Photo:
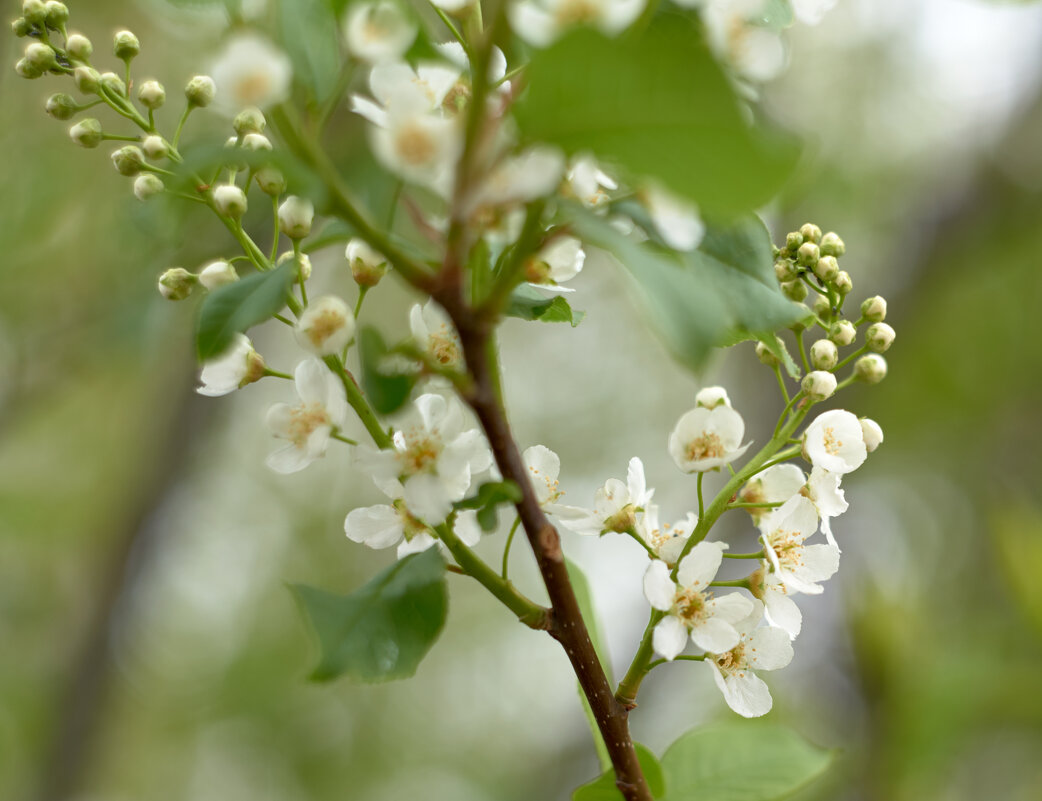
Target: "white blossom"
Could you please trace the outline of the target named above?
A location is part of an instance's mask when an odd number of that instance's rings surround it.
[[[791,639],[795,639],[802,629],[802,614],[798,606],[790,596],[790,591],[777,575],[770,571],[770,563],[764,562],[758,570],[749,577],[750,589],[754,596],[764,604],[764,616],[769,624],[785,631]]]
[[[694,204],[656,185],[645,188],[643,195],[645,204],[657,231],[667,245],[679,251],[691,251],[699,245],[705,233],[705,227]]]
[[[750,600],[737,593],[731,593],[715,599],[709,587],[719,568],[725,543],[703,541],[694,546],[680,563],[675,584],[665,561],[653,560],[646,570],[643,583],[645,596],[653,608],[669,613],[657,623],[653,633],[653,646],[656,653],[670,661],[682,652],[689,638],[702,651],[725,652],[737,645],[740,636],[732,625],[748,615],[752,607]]]
[[[807,480],[803,471],[793,464],[784,463],[772,466],[749,480],[739,493],[739,500],[744,503],[758,503],[781,504],[802,490]],[[766,508],[748,508],[754,522],[761,520],[768,515],[770,510]]]
[[[225,353],[203,364],[200,375],[201,386],[196,389],[197,393],[206,396],[214,397],[226,395],[262,377],[265,369],[263,360],[254,349],[251,341],[242,333],[234,335],[232,347]]]
[[[343,426],[348,411],[343,385],[319,360],[312,358],[300,363],[295,371],[294,378],[300,403],[294,406],[283,403],[274,404],[269,410],[266,420],[268,427],[276,437],[287,440],[287,445],[269,455],[266,464],[278,473],[291,473],[301,470],[324,455],[334,429]]]
[[[774,32],[755,23],[755,19],[763,10],[765,0],[707,0],[702,10],[702,16],[710,45],[716,54],[730,64],[740,76],[756,82],[765,82],[777,77],[785,66],[785,48],[780,36]],[[682,5],[695,5],[690,0],[686,0]]]
[[[289,96],[292,77],[292,68],[288,56],[262,35],[252,32],[239,32],[229,38],[212,66],[211,75],[216,86],[214,107],[229,117],[248,107],[267,108],[285,101]]]
[[[555,511],[564,526],[575,533],[585,535],[598,535],[609,532],[623,533],[635,528],[637,512],[646,508],[655,491],[647,488],[642,460],[634,456],[629,462],[626,482],[612,478],[596,491],[593,510],[579,507],[561,506]]]
[[[595,207],[608,200],[608,192],[616,190],[618,186],[617,182],[604,172],[593,158],[589,156],[580,156],[573,159],[566,175],[566,192],[580,201],[584,206]]]
[[[808,426],[803,439],[803,452],[815,467],[821,467],[834,473],[844,474],[854,471],[864,462],[867,456],[867,449],[861,424],[857,417],[848,411],[840,410],[830,410],[820,415]]]
[[[462,346],[458,334],[448,316],[441,307],[432,300],[428,300],[424,305],[414,304],[410,310],[410,331],[418,347],[429,355],[432,360],[446,368],[458,369],[463,366]]]
[[[208,290],[212,290],[224,285],[236,282],[239,277],[235,268],[231,263],[223,260],[217,260],[206,265],[198,274],[199,283]]]
[[[596,27],[607,35],[616,35],[635,21],[645,6],[646,0],[522,0],[507,6],[512,29],[529,44],[536,47],[546,47],[575,24],[588,24]]]
[[[803,495],[796,495],[770,514],[761,525],[761,540],[773,570],[789,590],[810,594],[819,594],[824,590],[818,582],[829,579],[838,569],[839,559],[839,549],[831,544],[804,545],[804,541],[815,533],[818,527],[818,513],[813,503]]]
[[[720,405],[712,409],[697,407],[684,414],[678,421],[669,438],[669,452],[680,469],[686,472],[704,472],[729,463],[743,455],[751,443],[741,444],[744,433],[744,421],[739,413],[729,406]]]
[[[715,681],[729,707],[737,713],[747,718],[758,717],[770,712],[773,702],[768,687],[756,674],[754,670],[776,670],[786,666],[792,661],[793,651],[789,635],[778,627],[757,627],[763,616],[763,604],[754,599],[752,612],[745,619],[734,624],[740,638],[737,645],[723,653],[716,653],[705,660],[712,672]]]
[[[398,3],[388,0],[377,0],[377,2],[363,2],[352,5],[345,20],[345,38],[348,51],[358,59],[375,64],[399,59],[411,45],[419,29]]]
[[[344,349],[354,336],[356,325],[352,310],[341,298],[331,295],[315,298],[303,312],[294,329],[296,337],[301,346],[319,356],[326,356],[339,353]]]
[[[557,502],[564,494],[559,485],[560,459],[554,451],[542,445],[536,445],[528,448],[523,452],[522,457],[530,478],[534,493],[541,508],[552,513],[558,508]]]
[[[574,291],[574,289],[560,286],[563,282],[569,281],[582,271],[586,255],[579,239],[569,236],[562,236],[556,238],[534,255],[526,265],[525,277],[528,282],[546,289],[552,289],[564,292]]]
[[[637,521],[636,530],[641,539],[654,551],[658,558],[671,566],[675,564],[698,522],[697,515],[690,511],[683,519],[671,525],[660,524],[658,506],[649,503]]]

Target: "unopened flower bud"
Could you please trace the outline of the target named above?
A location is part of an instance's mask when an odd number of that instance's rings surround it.
[[[302,239],[310,234],[314,215],[313,204],[309,200],[295,196],[290,196],[278,207],[278,219],[281,232],[292,239]]]
[[[812,243],[817,244],[821,241],[822,235],[821,229],[816,225],[812,223],[805,223],[800,229],[800,233],[803,238],[805,243]]]
[[[48,45],[41,42],[32,42],[25,47],[24,58],[42,71],[46,71],[57,65],[57,62],[54,49]]]
[[[387,259],[381,254],[373,249],[363,240],[355,238],[349,241],[345,252],[355,283],[362,287],[371,287],[377,285],[387,271],[388,267]]]
[[[781,288],[786,297],[798,303],[803,301],[807,297],[809,290],[803,282],[798,280],[792,281],[781,283]]]
[[[70,34],[66,42],[66,51],[69,57],[75,61],[88,62],[93,52],[93,46],[89,39],[81,34],[75,33]]]
[[[868,348],[877,353],[882,353],[888,350],[892,344],[896,335],[894,330],[888,323],[873,323],[867,330],[865,336],[865,342]]]
[[[839,275],[839,267],[836,258],[832,256],[821,256],[813,267],[814,274],[822,281],[827,283],[832,281]]]
[[[65,4],[56,0],[48,0],[45,4],[45,11],[46,15],[45,22],[46,26],[54,30],[62,31],[69,18],[69,9]]]
[[[255,107],[250,107],[238,113],[233,121],[233,127],[236,133],[241,137],[251,133],[262,133],[266,126],[266,120],[261,110]]]
[[[836,257],[842,257],[845,253],[845,245],[842,239],[834,232],[828,232],[823,235],[819,244],[821,253],[825,255]]]
[[[129,61],[135,57],[140,53],[140,43],[135,34],[128,30],[121,30],[114,35],[113,46],[113,52],[116,57],[124,61]]]
[[[70,136],[74,142],[81,146],[89,149],[97,147],[103,140],[102,128],[100,122],[94,118],[88,118],[81,121],[70,128]]]
[[[718,386],[711,386],[702,389],[696,394],[695,401],[696,406],[709,409],[713,409],[719,406],[732,406],[725,388]]]
[[[875,296],[865,300],[861,306],[861,313],[864,318],[871,322],[881,322],[885,319],[887,310],[887,304],[885,299],[880,296]]]
[[[868,452],[872,452],[877,449],[884,439],[883,432],[879,424],[869,418],[860,418],[864,442]]]
[[[286,180],[279,170],[270,166],[265,166],[258,170],[255,175],[256,181],[260,189],[266,194],[273,197],[279,196],[286,189]]]
[[[861,357],[856,361],[854,371],[856,377],[860,380],[870,384],[874,384],[878,383],[884,379],[887,373],[887,364],[884,358],[880,355],[873,353]]]
[[[837,387],[837,379],[831,372],[816,370],[807,374],[802,380],[801,389],[810,400],[817,402],[827,399],[834,393]]]
[[[306,281],[311,277],[312,271],[312,266],[311,261],[308,255],[303,253],[296,254],[292,251],[287,251],[280,256],[277,261],[277,266],[281,266],[286,263],[291,261],[295,261],[301,280]]]
[[[819,259],[820,255],[818,246],[812,242],[806,242],[797,250],[797,260],[800,265],[808,267],[813,267]]]
[[[140,147],[133,145],[129,145],[120,148],[112,153],[112,161],[114,166],[121,175],[128,176],[134,176],[138,174],[145,162],[144,155]]]
[[[856,329],[852,323],[847,320],[840,320],[832,325],[829,332],[829,337],[837,346],[846,346],[852,343],[856,337]]]
[[[792,253],[796,253],[804,241],[802,234],[798,232],[789,232],[786,237],[786,249]]]
[[[158,288],[163,297],[169,300],[183,300],[189,296],[197,282],[197,278],[185,269],[177,267],[166,270],[160,277],[158,283]]]
[[[185,89],[185,95],[190,107],[196,107],[203,108],[209,105],[214,99],[216,92],[216,85],[211,77],[202,75],[197,75],[188,82]]]
[[[794,280],[798,274],[795,266],[791,260],[787,259],[780,259],[774,263],[774,270],[778,281],[782,283]]]
[[[142,150],[147,157],[154,161],[164,159],[168,154],[168,148],[166,143],[161,136],[155,135],[150,135],[145,137],[141,146]]]
[[[47,114],[58,120],[67,120],[72,118],[76,114],[79,109],[78,105],[70,95],[62,93],[57,93],[48,98],[45,107]]]
[[[233,184],[224,184],[217,187],[213,193],[214,201],[219,214],[235,219],[241,218],[246,211],[248,206],[246,196],[242,189]]]
[[[218,260],[208,264],[199,272],[198,277],[200,284],[208,290],[212,290],[227,284],[233,283],[239,279],[238,273],[232,264],[223,260]]]
[[[20,38],[28,36],[33,29],[32,25],[22,17],[17,17],[11,24],[13,33]]]
[[[814,300],[812,307],[814,312],[820,317],[824,317],[831,316],[831,305],[829,299],[825,296],[816,294]]]
[[[851,277],[847,271],[840,270],[833,282],[836,291],[845,296],[852,290],[852,281]]]
[[[165,187],[161,179],[153,173],[141,173],[136,177],[133,187],[134,194],[139,200],[144,201],[158,194],[162,193]]]
[[[46,8],[43,0],[24,0],[22,7],[22,14],[28,23],[35,25],[41,25],[45,23],[46,17]]]
[[[271,151],[273,149],[270,140],[264,135],[257,133],[249,133],[243,137],[242,144],[243,149],[253,152]]]
[[[100,75],[94,68],[86,65],[82,65],[75,68],[73,74],[73,78],[78,89],[85,94],[97,94],[101,89]]]
[[[816,370],[830,370],[835,367],[839,359],[837,346],[833,341],[826,339],[822,339],[814,342],[810,349],[810,354],[811,362]]]
[[[762,342],[758,342],[755,349],[756,355],[760,362],[765,365],[772,368],[778,367],[780,363],[778,359],[770,349]]]
[[[165,90],[161,83],[155,80],[147,80],[140,85],[137,96],[142,105],[151,110],[155,110],[161,107],[165,101],[166,97]]]
[[[320,356],[325,356],[340,353],[355,334],[355,321],[352,311],[344,301],[337,296],[327,295],[314,300],[302,314],[295,328],[295,334],[302,347]]]
[[[127,89],[126,85],[123,79],[115,73],[111,72],[101,73],[100,80],[101,86],[113,93],[121,97],[126,97]]]
[[[42,77],[45,71],[29,60],[23,57],[15,65],[15,70],[19,77],[31,80]]]

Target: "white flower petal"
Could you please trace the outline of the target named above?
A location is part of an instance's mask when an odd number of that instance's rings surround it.
[[[353,541],[365,544],[374,549],[380,549],[392,546],[399,542],[404,535],[403,522],[397,510],[387,505],[374,505],[374,506],[355,509],[346,515],[344,527],[347,537]]]
[[[774,670],[783,668],[790,664],[794,654],[790,636],[780,628],[764,627],[755,630],[746,639],[744,652],[750,667],[759,670]]]
[[[697,623],[691,630],[690,635],[691,639],[699,649],[713,653],[724,653],[735,647],[739,642],[739,635],[731,624],[717,617],[709,617]]]
[[[714,662],[706,660],[712,670],[715,681],[729,707],[735,712],[747,718],[759,717],[768,713],[774,703],[766,684],[751,671],[744,671],[739,674],[732,674],[725,677]]]
[[[667,660],[671,661],[683,651],[686,646],[688,638],[688,631],[684,623],[674,616],[668,614],[655,627],[652,640],[654,651]]]
[[[401,559],[408,555],[425,551],[438,542],[428,533],[422,532],[414,536],[409,540],[403,540],[400,544],[397,550],[397,557]]]
[[[483,532],[477,518],[477,510],[462,510],[456,515],[455,520],[454,532],[463,543],[470,547],[477,545],[481,538]]]
[[[664,562],[657,560],[652,560],[644,573],[643,586],[645,596],[653,608],[662,611],[667,611],[671,609],[676,595],[676,586],[670,576],[670,570]]]
[[[685,588],[699,590],[707,586],[713,579],[718,571],[722,561],[722,552],[728,548],[727,544],[720,542],[709,542],[703,541],[696,544],[689,552],[680,563],[677,575],[679,584]]]

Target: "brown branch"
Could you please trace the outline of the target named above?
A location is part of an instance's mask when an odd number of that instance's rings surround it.
[[[505,479],[513,480],[522,490],[522,499],[516,507],[534,554],[551,602],[551,621],[549,632],[564,648],[592,710],[616,773],[616,784],[626,801],[653,801],[640,767],[628,728],[628,710],[616,700],[591,641],[568,575],[558,533],[547,519],[538,503],[503,407],[497,376],[495,347],[490,324],[464,305],[458,294],[447,289],[435,298],[445,307],[458,329],[467,365],[474,379],[474,389],[464,397],[476,414],[486,434],[500,471]]]

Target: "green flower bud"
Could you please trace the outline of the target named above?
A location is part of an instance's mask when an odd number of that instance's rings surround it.
[[[130,61],[140,53],[140,43],[135,34],[128,30],[121,30],[114,35],[113,48],[113,52],[116,57],[124,61]]]
[[[798,280],[792,281],[781,283],[781,288],[784,294],[790,299],[797,302],[801,302],[807,297],[809,290],[803,282]]]
[[[15,71],[20,77],[31,80],[42,77],[45,71],[24,57],[15,64]]]
[[[147,80],[140,85],[137,93],[138,99],[145,107],[151,110],[155,110],[159,108],[164,104],[166,97],[165,89],[157,80]]]
[[[215,206],[221,215],[235,219],[241,218],[247,210],[247,199],[244,191],[234,184],[223,184],[214,189],[213,195]]]
[[[786,237],[786,249],[792,253],[797,252],[804,242],[804,239],[801,233],[797,232],[789,232]]]
[[[83,147],[89,149],[96,148],[103,140],[102,128],[100,122],[94,118],[88,118],[81,121],[70,128],[70,136],[74,142]]]
[[[840,320],[831,326],[829,334],[829,338],[838,346],[846,346],[851,344],[856,338],[856,329],[854,325],[847,320]]]
[[[801,227],[800,231],[805,243],[812,243],[816,245],[821,241],[822,233],[820,228],[816,225],[812,223],[806,223]]]
[[[65,4],[56,0],[48,0],[45,4],[45,10],[46,16],[45,23],[48,28],[59,31],[63,30],[69,18],[69,9]]]
[[[48,98],[45,107],[47,114],[58,120],[67,120],[72,118],[79,110],[79,106],[70,95],[62,93],[57,93]]]
[[[819,402],[829,398],[836,390],[838,381],[832,373],[820,370],[816,370],[806,374],[801,383],[801,388],[805,395],[813,402]]]
[[[135,180],[133,188],[134,194],[139,200],[144,201],[158,194],[162,193],[165,187],[161,179],[153,173],[141,173]]]
[[[150,160],[157,161],[165,158],[168,154],[168,148],[166,143],[161,136],[155,135],[148,135],[143,141],[141,147],[144,153]]]
[[[190,295],[198,279],[186,270],[179,267],[166,270],[160,277],[158,283],[158,288],[163,297],[169,300],[183,300]]]
[[[292,251],[287,251],[280,256],[276,263],[278,267],[290,261],[295,261],[301,276],[302,280],[307,281],[310,277],[312,273],[312,265],[308,254],[300,253],[299,256]]]
[[[821,238],[820,245],[821,254],[836,257],[842,257],[845,253],[845,245],[842,239],[834,232],[828,232]]]
[[[232,264],[223,260],[217,260],[206,265],[198,274],[199,281],[208,291],[237,281],[240,277]]]
[[[28,36],[33,31],[33,26],[23,17],[17,17],[11,24],[13,33],[20,38]]]
[[[778,367],[780,363],[778,359],[764,343],[758,342],[755,349],[756,355],[760,362],[765,365],[772,368]]]
[[[848,272],[843,270],[840,270],[833,282],[833,284],[837,292],[844,296],[848,294],[852,289],[852,280]]]
[[[190,107],[197,107],[204,108],[212,102],[216,93],[216,85],[210,76],[199,75],[192,78],[187,84],[185,90],[185,95]]]
[[[828,298],[824,296],[816,294],[812,307],[814,312],[820,317],[830,317],[832,310],[830,302]]]
[[[119,76],[112,72],[107,72],[100,75],[100,82],[102,86],[110,92],[122,97],[126,97],[127,93],[127,88],[125,82]]]
[[[54,48],[41,42],[34,42],[27,45],[24,54],[24,58],[42,71],[46,71],[57,65]]]
[[[388,269],[388,262],[384,255],[375,250],[360,238],[353,238],[348,242],[345,252],[354,281],[361,287],[372,287],[377,285],[386,273]]]
[[[813,266],[813,270],[816,276],[823,282],[828,283],[834,280],[839,273],[839,267],[836,258],[832,256],[821,256]]]
[[[101,76],[94,68],[86,65],[80,65],[75,68],[73,74],[74,81],[78,89],[85,94],[98,94],[101,87]]]
[[[242,140],[241,147],[247,151],[256,152],[269,152],[273,149],[270,140],[264,135],[257,133],[249,133],[244,136]]]
[[[864,356],[857,360],[855,364],[854,372],[857,379],[869,384],[875,384],[880,382],[886,377],[887,371],[887,364],[885,359],[880,355],[873,353]]]
[[[881,322],[885,319],[887,310],[887,304],[885,299],[880,296],[875,296],[865,300],[861,306],[861,313],[864,318],[871,322]]]
[[[128,177],[137,175],[141,170],[145,163],[145,158],[141,148],[135,145],[128,145],[115,150],[111,156],[113,164],[120,174]]]
[[[273,197],[279,196],[286,189],[286,180],[280,171],[274,167],[266,166],[257,171],[255,176],[259,188],[266,194]]]
[[[812,365],[818,370],[830,370],[835,367],[838,362],[839,358],[837,345],[832,341],[828,339],[822,339],[814,342],[810,349],[810,357]]]
[[[774,270],[777,278],[780,283],[794,280],[798,275],[796,267],[790,259],[780,259],[774,263]]]
[[[32,25],[44,25],[46,20],[46,7],[43,0],[24,0],[22,7],[22,14],[26,21]]]
[[[816,264],[819,259],[820,255],[817,245],[811,242],[806,242],[797,250],[797,261],[801,266],[812,267]]]
[[[75,33],[70,35],[66,41],[66,51],[71,59],[82,62],[88,62],[93,52],[93,48],[92,44],[88,38],[78,33]]]
[[[869,349],[877,353],[882,353],[888,350],[895,339],[896,333],[892,327],[885,323],[874,323],[867,329],[865,337],[866,344]]]
[[[292,239],[298,240],[310,235],[314,214],[314,206],[309,200],[295,196],[290,196],[278,207],[278,219],[281,232]]]
[[[233,127],[235,131],[240,137],[244,137],[248,134],[253,133],[259,134],[263,132],[266,126],[266,120],[262,112],[257,107],[250,107],[240,112],[233,120]]]

